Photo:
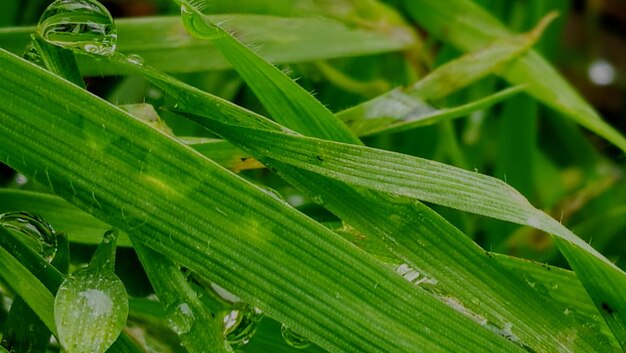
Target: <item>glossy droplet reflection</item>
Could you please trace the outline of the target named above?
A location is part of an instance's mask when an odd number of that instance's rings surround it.
[[[226,323],[225,327],[227,330],[227,340],[231,347],[235,349],[239,349],[248,343],[257,330],[259,323],[264,316],[263,312],[259,309],[248,304],[243,310],[237,312],[238,325],[228,328]]]
[[[26,212],[8,212],[0,215],[0,225],[20,233],[26,236],[29,243],[32,247],[38,251],[46,261],[51,262],[56,254],[57,250],[57,234],[51,225],[46,221],[40,217]]]
[[[195,322],[195,316],[190,306],[186,303],[179,303],[179,304],[168,307],[166,311],[166,316],[167,322],[169,326],[176,334],[181,335],[190,332]]]
[[[56,0],[43,12],[38,24],[38,32],[45,40],[53,44],[79,52],[97,55],[108,56],[113,55],[116,47],[117,37],[116,27],[108,10],[101,4],[94,0]]]
[[[194,10],[182,4],[181,9],[181,16],[183,23],[185,27],[190,33],[196,37],[203,39],[211,40],[221,38],[223,34],[222,30],[217,26],[207,21],[202,15],[198,13]]]
[[[125,325],[128,312],[128,297],[121,280],[110,270],[86,268],[77,270],[62,283],[56,295],[54,303],[54,316],[60,344],[69,353],[104,353],[117,338]]]
[[[301,335],[297,333],[282,323],[281,330],[281,334],[283,338],[286,342],[288,344],[294,348],[299,349],[303,349],[307,348],[311,346],[311,342],[307,339]]]
[[[28,43],[22,56],[25,59],[39,66],[43,66],[45,64],[44,63],[32,40],[28,42]]]
[[[136,54],[131,54],[126,57],[127,62],[128,62],[135,65],[142,66],[144,63],[144,59],[140,56]]]

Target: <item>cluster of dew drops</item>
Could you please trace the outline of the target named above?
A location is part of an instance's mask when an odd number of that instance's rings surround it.
[[[117,31],[114,20],[108,10],[100,2],[93,0],[56,0],[48,6],[38,22],[37,31],[40,36],[49,43],[68,49],[80,54],[85,54],[97,57],[109,57],[114,55],[117,47]],[[224,333],[228,341],[236,350],[249,342],[264,314],[257,308],[247,305],[244,309],[231,311],[228,315],[224,315]],[[287,344],[298,349],[308,348],[311,344],[306,338],[283,324],[281,328],[281,334]],[[37,61],[41,59],[31,44],[25,51],[24,57],[31,61]],[[126,60],[132,64],[143,65],[143,59],[136,54],[126,55]],[[171,325],[178,331],[188,331],[185,324],[180,325],[176,322],[186,320],[176,320],[177,315],[173,315]],[[177,306],[183,315],[185,307]]]

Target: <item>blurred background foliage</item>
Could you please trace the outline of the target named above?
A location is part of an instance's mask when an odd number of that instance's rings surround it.
[[[545,210],[594,246],[621,267],[626,268],[626,260],[619,257],[626,249],[626,184],[624,177],[626,158],[617,148],[525,95],[519,95],[502,104],[458,120],[401,132],[365,138],[368,145],[436,160],[503,179],[523,193],[536,206]],[[611,125],[626,133],[626,2],[619,0],[475,0],[517,32],[528,31],[549,11],[556,10],[562,15],[550,27],[536,47],[581,93]],[[279,0],[275,1],[215,1],[212,13],[266,13],[284,16],[319,16],[298,3],[323,2],[324,15],[334,17],[351,26],[375,26],[378,16],[407,22],[421,38],[415,47],[403,52],[279,65],[333,111],[339,111],[371,98],[399,85],[409,85],[433,68],[460,55],[455,49],[432,38],[405,16],[404,2],[400,0],[385,0],[389,7],[384,14],[341,12],[342,4],[354,5],[360,1],[302,0]],[[567,267],[549,236],[532,229],[432,206],[486,249]],[[139,76],[104,76],[87,78],[87,89],[117,104],[148,102],[157,108],[166,102],[163,94]],[[253,94],[231,69],[215,71],[175,74],[180,79],[260,113],[265,112]],[[172,0],[102,0],[115,18],[178,14],[179,10]],[[265,170],[246,170],[240,174],[276,189],[301,210],[321,221],[336,221],[331,215]],[[0,27],[33,26],[49,2],[44,0],[3,0],[0,4]],[[439,106],[458,105],[506,87],[503,81],[494,77],[489,77],[433,105]],[[45,190],[4,165],[0,167],[0,186],[33,190]],[[162,117],[178,136],[209,136],[205,130],[162,112]],[[120,266],[134,266],[128,256],[119,256]]]

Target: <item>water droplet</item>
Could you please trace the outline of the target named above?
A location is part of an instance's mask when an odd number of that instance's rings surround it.
[[[116,47],[117,33],[113,19],[108,10],[96,0],[56,0],[46,8],[40,19],[38,25],[38,32],[45,40],[53,44],[79,52],[105,56],[113,55]]]
[[[239,323],[241,319],[240,312],[237,310],[233,310],[224,315],[223,319],[224,327],[224,333],[227,335],[234,330],[234,329]]]
[[[27,44],[27,45],[23,54],[22,57],[27,60],[39,66],[44,66],[44,65],[43,61],[32,40]],[[16,177],[16,181],[17,183],[17,179]],[[17,174],[20,175],[22,174]]]
[[[239,349],[248,343],[257,330],[259,322],[261,321],[264,316],[263,312],[259,309],[248,304],[238,315],[240,318],[238,325],[230,330],[230,333],[227,334],[227,340],[231,347],[235,349]]]
[[[144,59],[140,56],[136,54],[131,54],[126,57],[127,62],[128,62],[135,65],[142,66],[144,63]]]
[[[128,297],[123,284],[120,280],[112,271],[98,269],[87,268],[77,270],[62,283],[56,295],[54,303],[54,316],[60,342],[65,351],[75,353],[101,353],[107,350],[120,334],[125,325],[128,312]]]
[[[314,195],[313,197],[312,195],[312,200],[316,203],[322,206],[326,203],[325,202],[324,198],[320,195]]]
[[[193,35],[199,38],[209,40],[221,38],[224,35],[222,30],[216,25],[211,23],[202,15],[198,13],[193,9],[186,6],[187,5],[181,5],[181,18],[186,29]]]
[[[283,338],[286,342],[288,344],[294,348],[299,349],[303,349],[307,348],[311,346],[311,342],[307,339],[301,335],[297,333],[282,323],[281,330],[281,334]]]
[[[258,185],[260,189],[264,191],[264,192],[272,197],[277,200],[285,204],[291,205],[287,202],[287,201],[279,192],[272,188],[268,187],[264,185]]]
[[[20,173],[17,173],[14,180],[16,185],[21,187],[27,184],[29,180],[28,179],[26,176]]]
[[[169,306],[166,312],[166,316],[167,322],[169,326],[176,334],[180,335],[188,333],[192,328],[195,322],[195,316],[190,306],[186,303],[181,303]]]
[[[16,231],[28,237],[30,245],[38,251],[43,256],[46,261],[51,262],[57,251],[57,234],[51,225],[41,217],[25,212],[8,212],[0,215],[0,225],[12,230]]]

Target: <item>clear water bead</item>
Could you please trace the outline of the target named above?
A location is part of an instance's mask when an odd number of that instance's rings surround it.
[[[169,326],[176,334],[181,335],[190,332],[195,322],[195,316],[190,306],[186,303],[179,303],[179,304],[170,306],[166,311],[166,316],[167,322]]]
[[[112,16],[104,6],[95,0],[56,0],[43,12],[38,24],[38,32],[45,40],[53,44],[82,53],[105,56],[111,56],[115,52],[117,40],[117,31]]]
[[[227,341],[233,349],[240,349],[247,344],[254,335],[260,322],[264,316],[263,312],[259,309],[250,305],[246,305],[241,311],[238,311],[239,322],[235,327],[227,328]]]
[[[308,339],[292,330],[287,325],[282,324],[281,329],[281,334],[286,343],[292,347],[298,349],[304,349],[310,347],[312,343]]]
[[[2,226],[26,236],[25,240],[30,245],[49,262],[53,262],[52,261],[57,252],[57,234],[51,225],[41,217],[27,212],[16,212],[9,212],[0,214],[0,226]]]

